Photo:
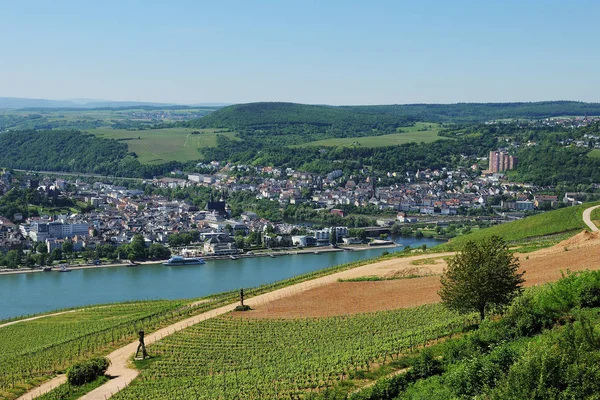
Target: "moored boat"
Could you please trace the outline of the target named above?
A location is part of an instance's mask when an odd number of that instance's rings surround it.
[[[190,257],[174,256],[170,258],[170,259],[162,264],[168,266],[185,265],[204,264],[205,262],[202,258],[196,257]]]

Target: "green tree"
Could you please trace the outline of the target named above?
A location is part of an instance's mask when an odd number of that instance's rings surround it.
[[[7,267],[12,269],[16,269],[21,264],[21,260],[22,256],[19,250],[11,250],[7,252],[5,259]]]
[[[81,255],[83,260],[87,263],[89,259],[90,259],[93,257],[93,253],[91,250],[87,249],[81,253]]]
[[[411,236],[412,234],[412,229],[409,227],[402,227],[401,230],[401,236],[406,237]]]
[[[330,233],[330,241],[331,245],[336,245],[337,243],[337,234],[335,228],[332,228],[332,229]]]
[[[61,249],[57,247],[52,252],[52,259],[58,261],[62,259],[63,254]]]
[[[47,246],[45,242],[37,242],[35,246],[35,249],[37,253],[47,253]]]
[[[33,268],[34,266],[36,261],[33,255],[34,254],[28,253],[25,257],[25,265],[29,268]]]
[[[448,266],[441,278],[442,287],[438,293],[446,306],[462,313],[477,311],[483,321],[486,311],[492,307],[502,307],[508,305],[521,291],[524,280],[523,276],[524,272],[518,272],[519,264],[518,260],[510,251],[503,239],[497,236],[492,236],[479,242],[470,241],[448,262]]]
[[[131,256],[138,260],[146,258],[146,249],[144,239],[141,234],[136,234],[132,239],[131,243],[129,245],[129,253],[128,257],[132,262]]]
[[[149,246],[148,250],[148,254],[149,258],[154,259],[167,259],[171,256],[171,251],[162,245],[158,243],[153,243]]]
[[[239,235],[236,235],[235,237],[235,241],[237,248],[241,250],[244,249],[245,245],[245,241],[243,236]]]
[[[49,255],[48,254],[44,252],[45,253],[39,253],[35,256],[37,256],[37,262],[41,267],[45,266],[49,257]]]
[[[73,251],[74,247],[73,242],[72,242],[69,240],[65,240],[62,244],[62,253],[68,258],[71,254]]]

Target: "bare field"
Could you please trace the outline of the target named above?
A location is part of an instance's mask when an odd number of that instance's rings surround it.
[[[336,274],[340,280],[368,276],[393,277],[416,275],[427,275],[410,279],[380,281],[346,282],[329,281],[322,285],[315,282],[314,286],[308,290],[254,306],[252,311],[233,314],[246,318],[286,318],[319,317],[359,313],[411,307],[439,301],[438,291],[440,286],[439,277],[446,265],[444,258],[453,254],[445,253],[436,256],[426,255],[388,260]],[[526,286],[531,286],[551,282],[559,279],[567,270],[576,271],[600,268],[600,233],[592,233],[585,231],[554,246],[518,256],[523,270],[525,270]]]

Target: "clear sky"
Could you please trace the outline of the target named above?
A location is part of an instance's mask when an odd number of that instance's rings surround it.
[[[326,104],[363,104],[485,102],[559,100],[600,101],[600,1],[566,0],[439,1],[273,0],[208,1],[104,0],[50,1],[0,0],[0,96],[61,99],[82,98],[188,103],[217,102],[287,101]]]

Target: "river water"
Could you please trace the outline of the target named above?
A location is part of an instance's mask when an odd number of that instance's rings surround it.
[[[168,267],[161,264],[141,266],[135,268],[119,267],[73,270],[67,273],[48,272],[0,275],[0,320],[17,316],[39,313],[63,308],[134,300],[196,298],[243,287],[248,288],[281,280],[305,273],[357,260],[375,257],[386,251],[391,252],[404,250],[402,246],[394,248],[376,248],[360,251],[337,252],[282,256],[274,258],[266,257],[247,258],[235,260],[220,260],[208,261],[203,265],[196,265]],[[403,246],[420,247],[423,243],[430,247],[443,243],[439,240],[409,237],[394,240]]]

